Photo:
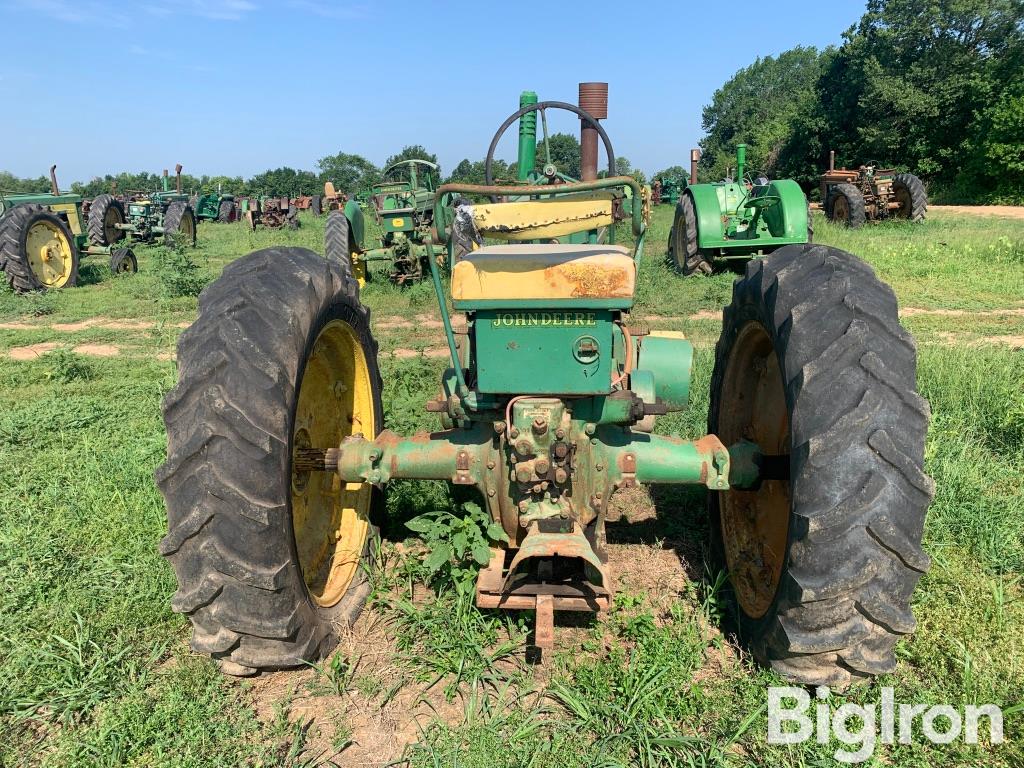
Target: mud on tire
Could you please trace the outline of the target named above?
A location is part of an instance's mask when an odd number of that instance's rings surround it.
[[[735,282],[732,302],[725,310],[712,380],[708,430],[727,443],[734,437],[718,432],[737,405],[721,399],[728,365],[740,332],[751,323],[759,324],[770,339],[781,380],[788,420],[789,468],[789,516],[782,573],[770,604],[762,616],[752,617],[738,604],[739,631],[757,659],[790,680],[806,684],[842,685],[895,669],[894,647],[898,639],[916,628],[910,605],[915,585],[930,563],[921,546],[923,524],[934,486],[921,467],[930,408],[916,391],[916,349],[913,339],[899,324],[895,295],[862,260],[837,249],[819,245],[790,245],[748,265],[746,275]],[[725,561],[722,522],[726,499],[710,494],[712,549]],[[744,566],[726,562],[734,579]]]
[[[366,357],[377,430],[382,424],[377,348],[369,330],[369,311],[359,303],[357,286],[337,265],[302,247],[259,250],[233,263],[199,297],[199,317],[178,343],[179,383],[164,399],[163,411],[168,437],[168,459],[155,475],[167,505],[169,530],[159,549],[172,563],[179,585],[171,606],[193,623],[192,648],[219,661],[224,672],[239,674],[293,666],[321,657],[336,644],[337,625],[355,621],[369,591],[364,568],[358,568],[344,596],[335,604],[324,608],[311,597],[303,577],[292,522],[292,450],[295,410],[304,369],[320,330],[336,319],[350,326]],[[371,526],[361,558],[364,566],[377,531]]]

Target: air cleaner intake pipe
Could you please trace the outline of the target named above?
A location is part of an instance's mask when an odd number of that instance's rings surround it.
[[[604,82],[579,83],[579,107],[598,120],[606,119],[608,114],[608,84]],[[581,181],[593,181],[597,178],[598,158],[598,131],[592,126],[581,120]]]

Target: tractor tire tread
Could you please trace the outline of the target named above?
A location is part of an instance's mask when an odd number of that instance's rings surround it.
[[[125,237],[124,231],[119,231],[118,236],[113,240],[108,242],[105,232],[104,224],[107,212],[112,206],[120,210],[122,223],[125,219],[123,205],[110,194],[101,194],[95,198],[90,206],[87,221],[87,231],[89,242],[97,246],[111,246]]]
[[[377,346],[369,335],[369,310],[359,302],[357,284],[337,265],[304,248],[267,248],[236,261],[200,295],[198,320],[182,334],[178,344],[179,382],[164,398],[163,411],[168,437],[167,461],[154,473],[168,509],[168,529],[159,550],[170,561],[179,583],[171,607],[191,619],[193,649],[212,656],[227,674],[243,674],[297,666],[322,656],[336,643],[337,623],[351,623],[359,614],[370,587],[362,569],[342,602],[330,609],[317,608],[308,595],[293,551],[288,477],[290,410],[311,327],[323,313],[343,307],[366,334],[367,355],[376,360]],[[380,374],[373,373],[379,392]]]
[[[913,174],[907,173],[900,173],[893,177],[893,188],[902,186],[908,190],[911,201],[910,221],[920,222],[925,219],[928,203],[927,193],[924,185],[920,178]]]
[[[13,208],[0,216],[0,272],[8,286],[17,294],[25,294],[40,291],[45,289],[33,272],[26,255],[22,252],[21,241],[23,232],[32,216],[40,212],[48,212],[47,207],[39,204],[25,204]],[[50,214],[61,226],[69,239],[73,254],[72,262],[74,273],[63,287],[71,287],[76,285],[78,277],[78,254],[74,239],[66,225],[57,217]]]
[[[920,544],[926,511],[935,487],[923,470],[923,450],[929,415],[927,402],[916,392],[916,346],[899,322],[895,297],[864,262],[835,248],[810,244],[785,246],[767,258],[749,263],[745,276],[735,282],[732,304],[727,308],[713,372],[709,432],[715,433],[718,411],[729,406],[718,401],[732,340],[747,321],[761,322],[775,344],[790,414],[792,506],[788,560],[773,606],[758,620],[740,613],[740,626],[757,659],[791,681],[813,685],[844,685],[893,669],[895,640],[915,629],[909,601],[914,587],[931,562]],[[711,498],[712,525],[718,528],[718,501]]]
[[[845,225],[854,230],[864,225],[867,220],[865,201],[862,193],[855,185],[847,183],[835,184],[830,193],[832,204],[830,217],[834,222],[835,208],[835,198],[840,195],[846,199],[849,218]]]

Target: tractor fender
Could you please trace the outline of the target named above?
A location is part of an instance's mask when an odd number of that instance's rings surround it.
[[[766,194],[780,197],[780,203],[764,210],[763,217],[773,237],[785,237],[793,243],[807,243],[808,220],[807,198],[798,183],[791,179],[782,179],[771,182]]]
[[[725,235],[724,225],[722,219],[723,214],[720,197],[715,185],[705,184],[698,184],[687,187],[683,193],[690,196],[693,201],[696,218],[698,241],[698,248],[712,247],[723,239]]]
[[[344,206],[344,213],[349,222],[351,235],[355,244],[360,252],[365,250],[364,235],[365,237],[365,229],[364,216],[361,208],[355,200],[350,199]]]

